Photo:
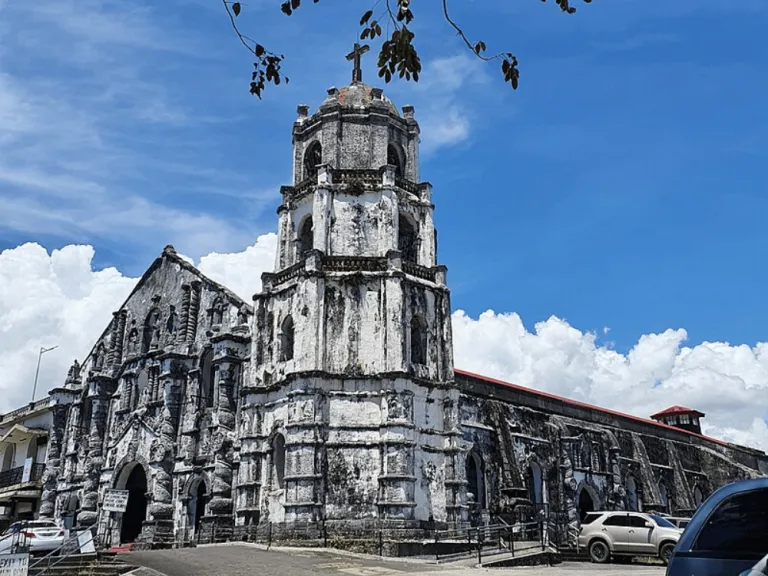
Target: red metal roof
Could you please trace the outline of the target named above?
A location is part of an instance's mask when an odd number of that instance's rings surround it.
[[[693,436],[724,446],[730,446],[726,442],[655,421],[611,410],[543,392],[530,388],[495,379],[485,376],[458,369],[454,369],[454,373],[463,376],[483,381],[487,383],[521,391],[547,398],[557,400],[566,404],[592,410],[635,421],[640,422],[646,425],[658,427]]]
[[[696,410],[689,408],[677,405],[675,405],[651,416],[652,419],[658,419],[658,418],[672,415],[687,414],[704,418],[705,414]]]

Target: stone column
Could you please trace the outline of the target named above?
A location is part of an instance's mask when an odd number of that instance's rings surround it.
[[[199,367],[187,372],[186,398],[184,400],[184,409],[182,413],[180,425],[181,426],[179,455],[187,465],[191,464],[196,452],[197,439],[199,438],[199,423],[198,419],[200,379],[201,375]]]
[[[234,398],[235,376],[237,365],[230,362],[219,362],[217,371],[218,377],[216,384],[218,395],[218,403],[217,414],[218,425],[214,435],[213,443],[215,463],[212,493],[212,498],[209,504],[211,516],[205,519],[210,528],[205,531],[211,533],[215,530],[216,540],[228,539],[233,532],[233,491],[232,487],[234,454],[233,440],[235,424],[235,405]]]
[[[42,479],[43,488],[39,513],[41,519],[54,519],[57,492],[57,486],[62,464],[61,457],[62,447],[69,406],[58,404],[52,408],[52,423],[49,433],[45,472]]]
[[[126,321],[126,312],[123,310],[113,313],[112,330],[108,360],[108,365],[112,367],[121,364],[123,352],[123,345]]]
[[[103,459],[103,445],[109,401],[104,397],[103,384],[97,384],[98,395],[92,398],[92,413],[89,438],[89,450],[86,462],[86,472],[83,490],[82,510],[78,516],[78,523],[82,526],[90,526],[96,523],[98,512],[98,492],[100,475],[104,464]]]
[[[181,288],[182,288],[181,322],[180,333],[180,339],[186,341],[187,335],[187,328],[189,320],[191,296],[191,288],[189,284],[183,284]]]
[[[159,400],[164,400],[159,438],[152,445],[150,466],[154,471],[151,498],[152,502],[150,507],[151,521],[145,525],[144,533],[151,532],[141,539],[151,540],[154,547],[164,547],[173,543],[174,531],[173,519],[174,515],[172,471],[174,464],[174,452],[178,420],[180,388],[180,382],[168,368],[164,367],[163,373],[156,376],[159,390],[163,391]]]
[[[189,310],[186,321],[185,340],[190,343],[194,342],[196,334],[200,304],[201,281],[193,281],[191,284],[191,288]]]

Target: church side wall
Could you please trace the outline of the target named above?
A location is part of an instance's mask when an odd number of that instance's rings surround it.
[[[476,515],[485,509],[490,515],[527,517],[543,506],[560,513],[573,524],[588,510],[610,509],[654,510],[681,515],[691,514],[706,496],[722,485],[761,474],[758,469],[745,466],[732,447],[677,431],[629,420],[623,423],[617,415],[605,415],[579,407],[562,409],[561,401],[459,375],[457,379],[461,386],[460,415],[463,441],[480,458],[487,506],[478,505],[477,487],[470,487],[468,492],[475,492],[475,502],[470,504]],[[469,482],[475,470],[469,471],[469,456],[465,453],[464,463]]]

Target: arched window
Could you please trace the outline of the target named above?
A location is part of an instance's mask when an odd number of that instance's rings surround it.
[[[410,328],[411,364],[426,365],[427,333],[425,324],[419,316],[415,315],[411,321]]]
[[[403,178],[404,159],[398,146],[394,144],[389,144],[387,151],[387,164],[390,165],[395,166],[395,174],[397,178]]]
[[[280,341],[280,347],[281,361],[285,361],[292,360],[294,356],[294,324],[291,316],[289,314],[283,321],[281,328]]]
[[[159,331],[161,314],[159,309],[153,308],[146,317],[144,328],[142,346],[142,353],[146,353],[153,349],[157,348],[159,344],[160,330]]]
[[[4,454],[3,459],[2,471],[6,471],[11,469],[13,467],[15,455],[15,444],[7,444]]]
[[[695,486],[693,496],[694,494],[694,501],[696,508],[700,507],[704,500],[704,499],[702,491],[699,486]]]
[[[304,179],[307,179],[316,176],[318,171],[318,167],[322,162],[322,149],[321,144],[317,141],[313,141],[306,149],[304,155]]]
[[[307,216],[301,224],[298,237],[299,243],[299,259],[303,258],[307,252],[313,249],[313,223],[312,216]]]
[[[639,500],[637,492],[637,485],[634,478],[631,474],[627,479],[626,486],[626,504],[627,510],[632,511],[639,511]]]
[[[284,488],[285,464],[286,451],[285,446],[285,440],[282,434],[277,434],[273,441],[273,459],[274,479],[274,483],[277,488]]]
[[[80,428],[83,433],[88,434],[91,428],[92,412],[92,399],[88,397],[84,397],[82,400],[81,412],[80,416]]]
[[[215,367],[213,363],[213,353],[211,348],[207,348],[202,357],[200,363],[200,375],[201,379],[200,398],[200,407],[212,407],[214,404],[215,378],[216,376]]]
[[[403,214],[399,214],[398,249],[404,262],[417,263],[417,236],[415,227],[412,223],[411,219]]]
[[[660,499],[661,512],[669,513],[669,500],[667,486],[663,483],[659,483],[658,487]]]
[[[486,492],[483,461],[480,455],[473,450],[468,453],[466,462],[467,494],[468,498],[471,497],[475,507],[482,509],[486,509]]]

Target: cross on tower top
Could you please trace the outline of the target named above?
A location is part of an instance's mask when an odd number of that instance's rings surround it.
[[[362,83],[361,56],[370,50],[368,45],[362,45],[355,43],[353,51],[346,56],[346,60],[350,61],[354,60],[354,64],[352,76],[352,83]]]

